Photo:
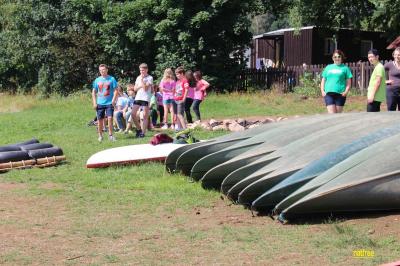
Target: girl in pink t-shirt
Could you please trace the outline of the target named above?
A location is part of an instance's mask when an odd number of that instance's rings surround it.
[[[175,70],[175,74],[177,78],[177,82],[176,83],[174,99],[177,105],[177,128],[174,130],[181,130],[186,128],[186,124],[184,116],[185,104],[185,102],[187,95],[189,87],[189,84],[185,77],[185,72],[183,67],[179,67]]]
[[[163,120],[164,124],[162,127],[164,129],[168,129],[168,110],[170,111],[171,115],[171,127],[174,128],[175,120],[176,122],[176,117],[173,106],[174,104],[174,96],[176,83],[174,74],[171,68],[166,68],[168,69],[165,69],[163,77],[159,85],[159,88],[162,93],[163,101],[164,112],[164,116]]]
[[[190,107],[191,107],[194,100],[195,94],[196,81],[195,79],[192,71],[188,70],[185,74],[186,80],[188,81],[189,85],[187,96],[185,102],[185,109],[186,119],[188,123],[193,123],[192,116],[190,111]]]
[[[206,91],[207,89],[210,85],[206,80],[202,79],[202,74],[199,70],[194,72],[194,77],[196,81],[196,86],[194,95],[193,108],[197,120],[201,120],[200,110],[199,108],[200,104],[204,99],[206,95]]]

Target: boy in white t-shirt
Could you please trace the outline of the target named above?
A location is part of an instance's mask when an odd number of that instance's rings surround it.
[[[135,115],[132,117],[134,123],[136,127],[136,137],[142,138],[144,137],[148,126],[149,116],[150,112],[149,111],[149,105],[152,94],[153,77],[148,74],[148,68],[147,64],[143,63],[139,67],[140,73],[135,82],[134,89],[136,93],[134,104],[132,108],[132,114],[135,114],[136,114],[139,108],[143,107],[143,122],[141,126],[140,123],[139,118]]]

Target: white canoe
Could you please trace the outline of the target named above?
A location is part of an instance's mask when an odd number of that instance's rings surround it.
[[[132,145],[114,148],[109,149],[101,151],[92,155],[87,161],[86,166],[88,168],[100,168],[107,167],[113,165],[135,164],[137,163],[149,161],[165,161],[166,157],[173,151],[187,144],[181,144],[168,143],[164,144],[156,145],[146,144]]]

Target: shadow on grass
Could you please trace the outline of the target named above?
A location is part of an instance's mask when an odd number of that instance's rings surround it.
[[[365,219],[378,218],[393,215],[400,215],[400,210],[387,210],[385,211],[376,211],[354,212],[347,212],[325,213],[310,213],[306,215],[291,217],[286,220],[282,220],[278,219],[278,216],[273,216],[270,212],[264,211],[252,212],[254,216],[258,216],[260,217],[264,216],[279,221],[284,224],[297,225],[301,225],[330,224],[355,219]],[[244,208],[248,209],[247,207]]]

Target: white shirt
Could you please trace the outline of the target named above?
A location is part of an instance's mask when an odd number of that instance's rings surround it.
[[[151,90],[152,92],[151,85],[153,85],[153,77],[150,75],[148,75],[143,78],[144,83],[148,86],[147,89],[147,91],[145,91],[143,87],[140,87],[136,94],[135,99],[136,100],[151,102],[150,101],[152,95]],[[135,83],[136,86],[141,86],[141,76],[139,75],[136,80]]]

